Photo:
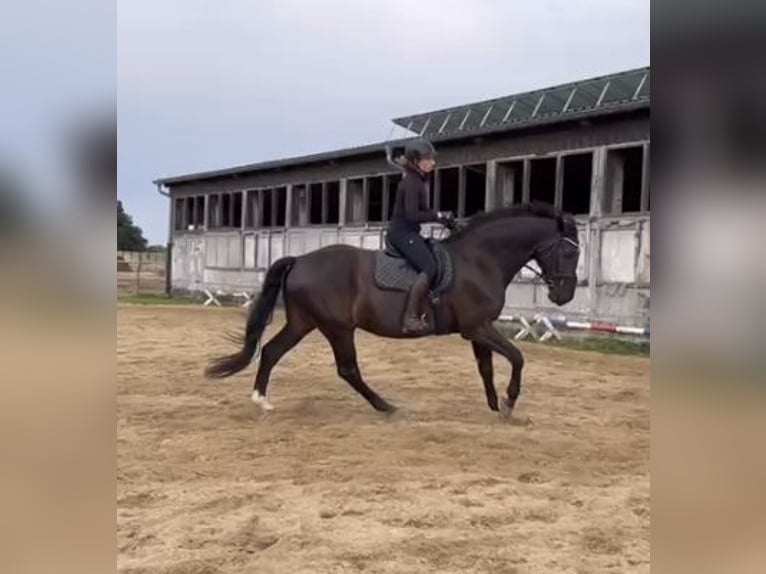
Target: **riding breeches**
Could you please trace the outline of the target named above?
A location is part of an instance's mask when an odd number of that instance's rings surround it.
[[[437,266],[433,254],[426,244],[425,240],[418,232],[390,229],[388,233],[388,240],[407,260],[417,271],[425,273],[428,277],[429,283],[432,285],[437,273]]]

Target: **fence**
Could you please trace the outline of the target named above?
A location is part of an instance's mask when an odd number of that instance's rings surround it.
[[[551,338],[561,339],[560,330],[583,331],[606,334],[625,335],[649,339],[650,335],[649,327],[622,326],[612,323],[584,321],[575,321],[568,319],[563,315],[551,316],[542,313],[538,313],[532,316],[516,315],[502,315],[499,319],[504,322],[521,325],[521,327],[513,338],[519,340],[529,337],[535,340],[545,341]]]
[[[137,252],[117,251],[117,290],[118,296],[158,295],[166,293],[167,252]]]

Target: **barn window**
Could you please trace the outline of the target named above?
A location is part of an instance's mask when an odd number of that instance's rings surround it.
[[[385,201],[386,197],[384,193],[383,176],[373,176],[366,178],[365,183],[367,190],[366,194],[367,202],[363,209],[365,210],[361,220],[365,222],[380,222],[384,221],[386,216]]]
[[[434,171],[428,175],[427,187],[428,191],[428,204],[430,208],[436,210],[438,201],[437,194],[436,172]]]
[[[230,193],[223,193],[221,196],[221,227],[228,228],[226,227],[231,227],[231,211],[232,199]]]
[[[276,227],[284,227],[286,219],[287,191],[287,187],[279,187],[274,190],[275,195],[274,206],[275,212],[273,217]]]
[[[209,196],[209,201],[208,228],[238,228],[242,226],[243,208],[242,192],[228,192]],[[192,220],[201,222],[204,217],[204,202],[201,207],[197,210],[202,213],[199,220]],[[196,210],[191,210],[190,214],[194,212]],[[191,221],[187,221],[187,226],[190,222]]]
[[[185,209],[185,222],[184,229],[187,230],[194,225],[195,210],[194,201],[194,197],[189,197],[184,199],[186,208]]]
[[[577,215],[590,213],[590,206],[593,153],[578,154],[563,156],[563,175],[562,208],[565,212]]]
[[[399,184],[402,179],[402,175],[399,173],[386,176],[386,187],[384,191],[384,205],[387,200],[388,208],[388,219],[391,219],[396,199],[396,194]]]
[[[247,195],[246,207],[244,211],[245,222],[245,226],[250,229],[257,228],[281,227],[285,225],[286,215],[287,187],[274,188],[265,189],[250,190]]]
[[[326,204],[323,223],[330,224],[339,224],[340,208],[340,181],[332,181],[327,183],[325,192]]]
[[[530,163],[530,200],[546,202],[552,205],[555,203],[556,173],[556,158],[542,158],[540,159],[533,159]]]
[[[438,209],[444,211],[451,211],[458,215],[459,211],[459,168],[444,168],[440,170],[440,189]]]
[[[322,183],[312,183],[309,187],[309,223],[315,225],[323,224],[323,189],[324,187]]]
[[[178,231],[183,230],[185,226],[184,225],[185,210],[184,209],[184,198],[176,198],[174,204],[174,229]]]
[[[205,224],[204,218],[205,208],[205,196],[200,195],[195,197],[194,200],[195,207],[194,212],[195,212],[194,221],[195,228],[202,228]]]
[[[309,223],[313,225],[334,224],[338,224],[340,220],[340,181],[329,181],[331,182],[309,184]]]
[[[466,187],[464,213],[464,217],[469,217],[485,210],[486,181],[486,164],[480,164],[465,166]]]
[[[261,203],[262,207],[261,226],[264,227],[272,227],[274,224],[274,220],[273,216],[274,206],[273,189],[264,189],[260,191],[262,198]]]
[[[236,192],[231,194],[232,198],[232,212],[231,223],[232,227],[239,228],[242,226],[242,192]]]
[[[617,149],[610,149],[607,153],[607,161],[606,184],[604,192],[603,205],[604,213],[618,214],[623,213],[633,213],[642,211],[641,201],[643,161],[644,159],[643,146],[637,146]]]
[[[210,195],[208,199],[209,200],[208,219],[208,227],[212,229],[219,227],[221,219],[220,216],[220,205],[221,207],[220,195],[214,194],[216,195]]]
[[[650,148],[648,142],[644,147],[642,178],[642,211],[649,212],[650,210],[650,180],[649,176],[650,162]]]
[[[365,183],[367,187],[367,204],[363,206],[365,211],[364,217],[354,217],[354,222],[363,222],[367,221],[374,222],[378,222],[383,221],[383,177],[368,177]],[[355,207],[358,201],[357,196],[356,185],[351,186],[351,182],[349,182],[349,195],[352,199],[352,206]],[[364,186],[362,186],[361,192],[364,193]],[[355,216],[357,212],[355,208],[354,212]]]

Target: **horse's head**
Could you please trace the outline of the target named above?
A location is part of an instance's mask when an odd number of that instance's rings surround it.
[[[531,270],[541,276],[549,288],[548,298],[555,304],[564,305],[573,299],[578,279],[576,273],[580,250],[577,227],[573,216],[562,212],[550,204],[537,201],[493,210],[473,216],[466,226],[454,230],[450,237],[449,242],[465,242],[470,248],[488,251],[496,256],[496,263],[504,273],[506,284],[513,278],[522,266],[527,266],[530,260],[535,260],[542,273],[535,269]]]
[[[558,234],[540,244],[535,250],[533,257],[540,268],[543,278],[549,287],[548,296],[551,301],[557,305],[564,305],[573,299],[578,279],[576,273],[580,250],[576,225],[573,217],[567,213],[559,217]]]

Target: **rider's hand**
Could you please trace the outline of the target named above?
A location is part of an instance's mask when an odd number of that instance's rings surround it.
[[[451,211],[441,211],[437,213],[439,220],[448,222],[452,223],[455,219],[454,213]]]

